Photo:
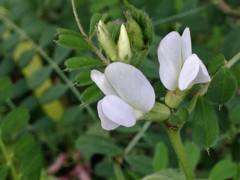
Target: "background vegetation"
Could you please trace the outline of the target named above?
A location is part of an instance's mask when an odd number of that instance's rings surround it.
[[[72,11],[71,3],[67,0],[0,0],[0,143],[0,179],[42,179],[73,178],[86,180],[91,179],[120,179],[124,177],[128,179],[138,179],[157,172],[164,178],[175,179],[184,179],[175,154],[164,130],[159,124],[142,122],[131,128],[122,128],[109,132],[102,130],[96,111],[96,101],[103,95],[98,93],[92,94],[91,90],[85,91],[91,83],[89,76],[90,68],[84,68],[67,71],[63,61],[74,56],[93,56],[90,51],[64,48],[56,44],[57,36],[57,28],[65,28],[78,31]],[[240,0],[215,1],[187,0],[131,0],[133,5],[147,12],[151,18],[155,29],[154,44],[141,69],[150,81],[164,94],[164,90],[159,82],[157,55],[156,50],[162,37],[172,30],[182,31],[185,27],[190,27],[192,38],[193,50],[204,62],[207,66],[220,52],[228,60],[240,51],[240,13],[237,9],[240,5]],[[240,62],[231,67],[231,71],[237,79],[238,87],[235,95],[228,103],[218,106],[213,105],[218,115],[219,131],[220,136],[215,146],[209,149],[202,149],[194,144],[192,137],[191,117],[182,131],[182,135],[186,150],[197,178],[213,179],[240,178],[240,128]],[[124,20],[124,12],[125,8],[120,0],[76,0],[78,13],[85,30],[89,31],[91,16],[95,13],[101,13],[107,21],[114,20]],[[93,35],[93,40],[97,39]]]

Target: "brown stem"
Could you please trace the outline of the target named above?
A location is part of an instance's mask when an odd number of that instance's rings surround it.
[[[236,18],[240,18],[240,11],[239,7],[238,9],[233,9],[223,0],[221,0],[217,2],[216,5],[218,8],[226,14],[232,17]]]

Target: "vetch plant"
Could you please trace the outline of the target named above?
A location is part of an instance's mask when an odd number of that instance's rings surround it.
[[[144,75],[138,69],[133,66],[119,62],[115,62],[107,66],[104,73],[102,73],[96,70],[91,70],[91,79],[93,80],[106,96],[98,102],[98,113],[101,120],[101,124],[104,129],[109,130],[113,130],[121,125],[126,127],[130,127],[135,125],[137,119],[140,119],[144,114],[149,112],[153,108],[155,101],[155,94],[153,89],[151,85]]]

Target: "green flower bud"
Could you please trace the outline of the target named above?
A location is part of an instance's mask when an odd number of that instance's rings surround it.
[[[139,25],[133,18],[129,12],[127,12],[126,15],[127,21],[128,19],[127,23],[127,27],[128,31],[131,44],[134,49],[139,50],[139,51],[143,49],[144,45],[144,39],[142,31],[140,26]]]
[[[97,32],[98,40],[101,46],[105,51],[107,55],[108,56],[109,56],[112,61],[116,61],[117,60],[116,45],[116,44],[112,38],[106,26],[103,22],[104,21],[100,20],[97,26]]]
[[[172,91],[168,91],[165,97],[165,103],[171,108],[175,108],[182,102],[186,95],[187,91],[181,91],[177,89],[178,90]]]
[[[166,106],[163,104],[156,102],[154,105],[154,106],[150,112],[144,115],[142,119],[144,119],[150,121],[157,122],[161,122],[166,120],[170,117],[171,113],[170,109]]]
[[[118,58],[119,58],[118,60],[123,62],[130,63],[130,61],[132,56],[131,47],[130,49],[130,44],[127,32],[125,27],[123,23],[121,26],[120,33],[117,46],[118,46]]]

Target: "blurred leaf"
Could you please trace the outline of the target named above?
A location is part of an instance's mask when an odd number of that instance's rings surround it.
[[[200,159],[201,155],[200,149],[194,144],[191,142],[186,142],[184,145],[187,156],[187,157],[189,160],[189,161],[191,168],[192,169],[194,170]]]
[[[235,124],[236,122],[236,124],[240,124],[240,104],[238,104],[238,105],[231,109],[230,110],[229,114],[229,118],[231,121],[231,122]]]
[[[218,180],[222,180],[230,178],[234,178],[233,177],[237,172],[237,165],[231,161],[229,160],[223,160],[221,161],[216,164],[215,165],[212,169],[209,176],[209,179],[213,180],[217,179]]]
[[[94,34],[97,23],[102,19],[102,14],[98,13],[96,13],[92,16],[91,20],[90,25],[89,35],[90,37]]]
[[[91,70],[84,70],[86,71],[81,71],[75,78],[75,79],[80,85],[81,86],[89,85],[93,83],[93,81],[92,81],[90,76],[91,72]]]
[[[12,94],[11,98],[12,97],[13,98],[17,98],[23,96],[28,90],[28,88],[27,83],[25,79],[22,79],[18,80],[16,83],[15,81],[14,88]]]
[[[71,50],[69,49],[64,48],[60,46],[56,46],[54,50],[53,58],[55,62],[56,60],[57,64],[61,63],[62,61],[66,59],[71,52]]]
[[[9,168],[7,164],[5,165],[1,165],[0,168],[0,180],[6,180],[7,179],[8,169]]]
[[[20,103],[20,106],[25,108],[29,111],[31,111],[37,108],[38,104],[38,99],[37,101],[36,97],[37,96],[31,95],[27,97]]]
[[[28,80],[28,84],[31,89],[34,89],[41,85],[45,80],[49,77],[52,70],[51,67],[47,66],[44,67],[35,72]]]
[[[240,87],[240,63],[237,64],[235,64],[232,68],[231,66],[231,71],[235,77],[237,81],[238,87]]]
[[[156,147],[155,150],[154,156],[153,159],[153,167],[155,172],[160,170],[162,169],[166,169],[168,165],[168,151],[167,147],[164,142],[159,142]]]
[[[15,68],[15,63],[14,63],[12,58],[8,57],[4,59],[1,59],[0,66],[0,76],[6,75],[10,74],[14,69],[15,71],[16,66]]]
[[[229,33],[225,39],[225,41],[223,47],[223,54],[225,55],[226,59],[230,59],[231,58],[240,51],[240,38],[239,34],[240,30],[240,26],[238,25],[239,26],[235,26]]]
[[[4,137],[7,137],[12,135],[16,133],[16,132],[21,130],[25,128],[30,117],[29,118],[29,113],[24,108],[20,107],[15,109],[14,109],[6,115],[2,121],[1,125],[0,126],[1,135]]]
[[[103,62],[97,59],[88,57],[73,57],[71,58],[67,60],[66,60],[65,64],[68,70],[74,70],[83,68],[88,67],[96,66],[99,65],[103,65]]]
[[[10,78],[8,77],[0,77],[0,101],[2,101],[10,97],[13,89],[13,85]]]
[[[85,103],[89,104],[97,100],[103,95],[101,90],[99,89],[97,85],[94,84],[89,87],[83,92],[81,98],[82,96],[82,101]]]
[[[26,51],[22,53],[18,61],[18,64],[20,68],[24,68],[25,67],[31,62],[33,57],[36,53],[34,50],[28,50],[30,51]]]
[[[193,125],[193,131],[192,129],[193,134],[193,138],[196,144],[200,146],[200,147],[207,148],[212,147],[217,142],[218,138],[219,128],[218,129],[217,117],[213,108],[203,97],[199,97],[194,111],[192,123]]]
[[[208,89],[207,94],[206,94],[210,102],[218,104],[223,104],[229,101],[234,95],[236,93],[237,83],[235,78],[229,69],[225,67],[222,67],[215,75],[212,80],[210,84]]]
[[[94,135],[83,135],[79,137],[76,142],[76,147],[80,152],[81,153],[85,154],[86,153],[91,155],[96,154],[104,154],[112,156],[117,155],[122,153],[122,149],[111,141],[111,139],[102,136]]]
[[[56,42],[60,45],[67,48],[70,48],[82,50],[90,49],[89,45],[85,42],[84,38],[80,33],[72,31],[72,30],[65,29],[59,28],[58,30],[57,28],[58,36],[58,40]]]
[[[148,174],[153,172],[152,163],[152,159],[149,158],[149,157],[142,155],[127,155],[126,158],[126,160],[130,166],[132,170],[133,170],[143,175]]]
[[[165,169],[167,170],[163,170],[158,173],[152,174],[147,176],[142,179],[143,180],[184,180],[186,179],[183,173],[178,171],[179,170],[171,169]]]
[[[27,134],[22,137],[21,138],[15,146],[14,151],[14,156],[19,159],[20,165],[20,171],[24,179],[34,180],[38,180],[40,176],[41,168],[43,164],[42,156],[40,149],[40,148],[36,142],[36,141],[31,135]]]
[[[66,85],[62,84],[59,84],[55,85],[51,87],[45,91],[44,92],[41,96],[40,100],[42,104],[43,103],[44,104],[58,99],[62,97],[66,92],[68,88]]]
[[[114,171],[112,163],[113,163],[110,159],[106,158],[104,159],[99,163],[96,166],[94,170],[94,171],[98,176],[109,177],[113,177],[114,175]]]
[[[216,57],[212,58],[210,62],[208,64],[208,69],[209,73],[213,75],[214,74],[218,71],[219,68],[225,64],[225,58],[222,54],[218,54]]]
[[[55,28],[50,26],[47,26],[42,33],[39,40],[39,45],[42,47],[44,47],[48,45],[53,42],[54,35],[55,33]]]

